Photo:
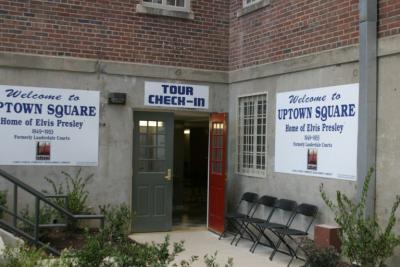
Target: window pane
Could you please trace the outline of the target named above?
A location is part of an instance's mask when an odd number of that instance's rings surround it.
[[[176,2],[176,6],[183,7],[185,7],[185,0],[177,0]]]
[[[244,174],[249,175],[264,176],[265,174],[266,159],[265,155],[266,151],[266,123],[267,113],[266,115],[267,107],[266,94],[252,96],[239,98],[238,115],[237,161],[237,171]]]
[[[148,135],[147,144],[145,145],[152,146],[156,146],[156,137],[158,137],[154,134],[150,134],[152,135]]]
[[[157,153],[157,159],[162,160],[166,159],[165,158],[165,148],[158,148]]]
[[[158,128],[157,130],[159,134],[165,134],[165,126],[164,122],[160,121],[158,121],[157,124]]]
[[[158,141],[157,145],[160,146],[165,146],[165,135],[160,135],[159,133],[158,137],[157,141],[158,139]]]
[[[147,121],[140,121],[139,124],[139,129],[140,127],[139,132],[142,133],[146,133],[147,131]]]

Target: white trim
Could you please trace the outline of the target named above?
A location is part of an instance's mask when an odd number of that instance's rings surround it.
[[[243,0],[243,8],[245,8],[255,4],[259,2],[261,2],[261,0],[252,0],[252,2],[251,3],[247,3],[247,0]]]
[[[184,7],[175,6],[169,5],[167,4],[167,0],[162,0],[162,3],[160,4],[151,2],[147,2],[142,0],[141,3],[143,6],[147,6],[149,7],[163,9],[167,10],[182,11],[190,11],[190,0],[184,0]]]
[[[235,150],[235,173],[239,175],[251,177],[266,178],[267,176],[268,164],[267,154],[268,156],[268,117],[269,111],[268,113],[269,108],[268,101],[268,91],[264,91],[255,93],[241,95],[237,96],[236,105],[236,120],[235,135],[236,139]],[[239,168],[239,151],[238,151],[240,136],[239,132],[240,124],[239,111],[240,113],[240,100],[241,98],[261,96],[261,95],[265,95],[266,106],[266,110],[265,119],[266,119],[265,126],[265,141],[264,146],[265,144],[264,159],[265,159],[264,164],[265,169],[263,170],[264,174],[251,173],[243,172],[238,170]],[[253,152],[254,153],[253,157],[257,155],[257,146]],[[256,147],[257,141],[255,137],[253,146],[254,144]],[[255,159],[254,164],[258,164]],[[253,135],[257,133],[254,131]],[[256,124],[253,126],[256,127]]]

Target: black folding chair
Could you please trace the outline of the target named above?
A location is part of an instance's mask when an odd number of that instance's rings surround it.
[[[226,214],[225,216],[226,224],[225,230],[223,231],[219,237],[219,240],[228,232],[232,233],[235,236],[240,231],[241,227],[241,222],[238,220],[241,218],[245,218],[249,217],[256,206],[258,198],[258,194],[250,192],[245,192],[242,196],[234,212]],[[231,229],[228,228],[231,227]]]
[[[275,235],[274,229],[285,229],[289,227],[296,210],[297,206],[297,202],[292,200],[284,199],[278,199],[275,204],[273,212],[270,217],[268,221],[259,222],[251,223],[255,228],[258,232],[257,238],[255,240],[250,250],[253,254],[258,244],[262,244],[276,249],[275,243],[271,239],[266,232],[267,231]],[[262,243],[261,240],[264,236],[268,243]],[[286,221],[283,221],[283,215],[286,215],[287,219]]]
[[[241,222],[241,228],[237,235],[233,238],[237,240],[235,244],[237,246],[239,242],[242,238],[246,238],[251,240],[255,242],[257,238],[257,233],[251,225],[258,223],[269,222],[274,210],[277,198],[272,196],[265,195],[258,199],[257,204],[252,213],[250,217],[240,218],[237,220]],[[259,218],[254,216],[259,208],[263,208],[266,213],[265,219]]]
[[[304,236],[308,236],[308,232],[315,219],[318,212],[318,208],[314,205],[303,203],[296,208],[295,214],[292,218],[288,228],[274,229],[274,232],[279,239],[279,240],[274,249],[274,250],[270,256],[270,260],[272,260],[277,251],[291,256],[290,263],[289,261],[288,267],[289,267],[292,262],[295,258],[305,260],[298,257],[297,253],[299,248],[301,248],[296,241],[294,237]],[[306,217],[310,222],[306,225],[305,230],[301,230],[297,229],[291,227],[296,218],[301,217]],[[285,245],[288,251],[279,250],[279,248],[282,243]],[[287,242],[286,238],[290,239],[294,244],[292,245]],[[291,246],[295,245],[296,249]]]

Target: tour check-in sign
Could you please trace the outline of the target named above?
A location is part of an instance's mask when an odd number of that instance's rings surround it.
[[[209,86],[196,85],[180,84],[161,82],[156,82],[146,81],[145,84],[144,105],[149,106],[180,108],[205,109],[208,109]]]

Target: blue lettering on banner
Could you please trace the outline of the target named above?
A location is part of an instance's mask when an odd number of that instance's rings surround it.
[[[181,107],[206,107],[206,99],[199,97],[194,97],[194,88],[191,86],[179,85],[161,84],[162,89],[162,93],[166,95],[152,94],[148,95],[148,103],[152,105],[178,106]]]

